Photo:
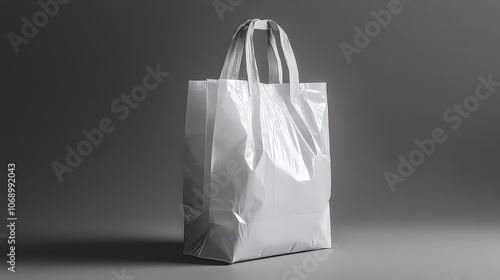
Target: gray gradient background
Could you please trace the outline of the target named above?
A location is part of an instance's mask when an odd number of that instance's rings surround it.
[[[18,191],[18,273],[7,273],[5,240],[1,240],[1,279],[113,279],[111,270],[124,268],[138,279],[281,279],[283,272],[313,254],[304,253],[222,266],[181,256],[182,218],[178,209],[182,194],[182,163],[184,120],[188,79],[218,78],[231,37],[238,26],[248,18],[272,18],[286,30],[296,54],[302,82],[324,81],[328,83],[332,163],[332,240],[341,246],[310,275],[308,279],[499,279],[500,275],[500,136],[499,91],[486,101],[455,132],[441,119],[444,111],[474,92],[478,76],[492,73],[495,80],[500,80],[500,2],[491,0],[469,1],[401,0],[403,9],[379,35],[348,65],[338,46],[343,41],[353,44],[354,26],[362,27],[372,19],[369,11],[386,8],[388,1],[244,1],[220,20],[210,1],[73,1],[61,7],[58,14],[15,54],[6,36],[8,32],[20,33],[22,16],[30,17],[40,9],[36,1],[5,1],[1,10],[2,88],[1,117],[2,139],[1,160],[4,165],[10,160],[17,161]],[[399,153],[406,157],[415,147],[413,140],[429,137],[435,127],[444,127],[450,138],[392,194],[382,174],[385,170],[396,171]],[[80,130],[96,128],[102,117],[111,117],[116,128],[76,169],[59,183],[50,165],[53,160],[64,161],[66,144],[74,147],[83,137]],[[158,64],[171,75],[121,122],[109,107],[112,101],[142,82],[146,66]],[[264,55],[264,34],[257,34],[258,51]],[[5,221],[6,199],[2,198],[0,216]],[[2,171],[2,182],[6,182],[6,171]],[[265,69],[265,60],[260,60],[260,68]]]

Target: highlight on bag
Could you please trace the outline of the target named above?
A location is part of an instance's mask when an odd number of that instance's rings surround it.
[[[330,212],[331,178],[327,93],[326,83],[299,83],[299,74],[294,53],[287,35],[280,26],[271,20],[252,19],[247,21],[238,28],[233,38],[219,79],[210,79],[199,81],[189,81],[185,129],[183,205],[184,215],[184,253],[202,258],[219,260],[229,263],[277,255],[320,249],[331,248]],[[267,49],[269,72],[269,83],[260,83],[254,50],[253,35],[255,30],[267,30]],[[283,69],[274,32],[279,34],[280,43],[289,74],[289,83],[283,83]],[[245,60],[248,80],[238,80],[243,53]]]

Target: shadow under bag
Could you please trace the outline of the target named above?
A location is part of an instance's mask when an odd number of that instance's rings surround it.
[[[203,258],[219,260],[229,263],[277,255],[331,247],[330,216],[331,175],[327,96],[326,83],[300,83],[295,57],[286,33],[273,20],[249,20],[239,27],[232,40],[221,75],[219,80],[189,81],[185,131],[183,210],[184,214],[184,253]],[[253,34],[256,29],[268,31],[269,84],[260,83],[254,51]],[[290,83],[283,83],[283,71],[273,31],[278,31],[282,49],[288,69]],[[248,80],[238,80],[243,52],[245,57]]]

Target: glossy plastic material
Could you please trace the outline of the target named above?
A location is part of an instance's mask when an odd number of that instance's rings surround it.
[[[228,263],[270,256],[331,247],[329,198],[331,192],[327,94],[325,83],[299,83],[296,61],[288,39],[283,30],[272,20],[248,20],[238,29],[233,39],[219,80],[189,81],[186,123],[183,206],[185,218],[184,253],[203,258],[220,260]],[[255,60],[252,36],[255,29],[268,30],[269,48],[270,84],[260,83]],[[290,75],[290,83],[282,83],[282,69],[272,29],[279,32],[281,44]],[[244,48],[248,81],[237,79]]]

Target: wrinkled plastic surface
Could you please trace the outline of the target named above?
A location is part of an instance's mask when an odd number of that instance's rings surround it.
[[[331,247],[329,198],[331,193],[327,95],[325,83],[299,83],[297,97],[291,98],[291,84],[268,84],[231,79],[189,81],[186,123],[183,205],[184,211],[184,253],[203,258],[214,259],[230,263],[263,257]],[[250,94],[249,83],[253,83],[258,94]]]

